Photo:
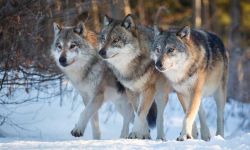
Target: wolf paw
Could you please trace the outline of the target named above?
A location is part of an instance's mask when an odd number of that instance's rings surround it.
[[[201,139],[205,141],[210,141],[211,137],[211,135],[208,127],[204,127],[206,128],[201,128]]]
[[[71,132],[71,135],[75,137],[79,137],[83,136],[83,131],[80,129],[75,127]]]
[[[182,135],[182,134],[175,140],[180,141],[184,141],[188,139],[192,139],[194,138],[190,135],[192,134],[186,134]]]
[[[210,133],[209,133],[205,135],[201,135],[201,139],[205,141],[210,141],[211,137]]]
[[[128,139],[129,138],[128,135],[120,135],[120,138],[123,139]]]
[[[157,137],[156,140],[163,141],[167,141],[165,137]]]
[[[143,134],[145,135],[135,132],[131,132],[128,137],[130,139],[151,139],[149,132],[148,134]]]

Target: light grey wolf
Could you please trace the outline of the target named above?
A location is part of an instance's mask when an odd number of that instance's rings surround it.
[[[153,60],[150,59],[150,47],[152,43],[154,35],[153,33],[153,29],[142,26],[135,23],[133,18],[131,15],[127,15],[123,20],[119,20],[111,18],[107,16],[104,17],[104,25],[101,32],[100,37],[100,46],[99,55],[102,57],[118,79],[127,89],[127,93],[131,102],[136,113],[134,124],[132,131],[129,136],[129,138],[150,139],[150,132],[146,117],[150,111],[151,106],[155,106],[154,101],[155,100],[157,108],[157,116],[156,120],[157,130],[157,139],[165,139],[163,124],[163,114],[168,98],[168,94],[171,89],[165,77],[161,74],[155,69]]]
[[[201,104],[201,98],[207,96],[214,95],[217,107],[217,130],[216,135],[224,136],[224,110],[227,93],[226,93],[228,73],[228,53],[225,49],[223,43],[218,36],[212,33],[202,30],[190,29],[190,26],[186,26],[178,30],[175,29],[162,32],[156,27],[154,28],[155,36],[151,52],[151,55],[155,62],[155,67],[170,81],[172,86],[177,93],[178,97],[184,104],[186,113],[181,134],[176,140],[183,140],[193,138],[191,134],[194,121],[198,111],[201,123],[201,134],[203,140],[210,140],[210,133],[206,123],[205,114]]]
[[[103,62],[98,56],[97,51],[98,40],[98,35],[97,35],[86,28],[83,22],[80,22],[77,26],[71,27],[63,27],[56,23],[54,23],[54,41],[52,45],[51,51],[55,61],[60,69],[69,79],[73,85],[78,91],[82,97],[85,107],[85,108],[80,115],[79,119],[71,133],[73,136],[78,137],[83,136],[85,129],[90,118],[91,118],[92,131],[94,139],[100,139],[100,134],[98,114],[98,110],[102,105],[105,100],[111,100],[115,103],[116,107],[123,117],[123,126],[120,137],[124,138],[128,136],[129,130],[129,124],[133,119],[134,115],[132,106],[129,102],[126,95],[124,87],[119,83],[113,74],[106,66]]]

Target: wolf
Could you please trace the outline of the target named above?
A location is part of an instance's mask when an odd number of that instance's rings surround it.
[[[224,109],[226,101],[227,93],[228,65],[229,57],[221,39],[213,33],[211,33],[203,30],[191,29],[188,25],[180,29],[172,29],[162,32],[155,26],[154,30],[155,36],[151,52],[151,57],[155,63],[155,68],[165,76],[170,82],[172,86],[177,93],[179,99],[184,102],[185,110],[185,116],[181,133],[181,135],[176,139],[180,141],[193,138],[191,134],[194,121],[198,111],[201,123],[201,135],[203,140],[210,140],[210,134],[209,129],[206,124],[205,113],[201,106],[201,98],[213,95],[217,106],[217,130],[216,135],[224,136]]]
[[[154,34],[153,33],[153,29],[135,23],[134,18],[130,14],[121,20],[111,18],[106,15],[104,16],[103,27],[100,34],[100,39],[99,54],[107,64],[108,66],[113,72],[117,78],[126,88],[126,92],[131,102],[136,115],[135,116],[134,125],[128,138],[150,139],[150,132],[146,117],[152,106],[156,105],[156,109],[157,115],[155,115],[156,119],[157,133],[157,139],[165,139],[163,123],[163,112],[168,100],[168,93],[172,90],[164,76],[155,69],[153,60],[150,59],[150,47],[153,41]]]
[[[76,26],[68,27],[64,27],[54,22],[54,39],[53,43],[51,47],[51,52],[57,65],[64,74],[68,77],[72,84],[77,90],[82,97],[85,108],[80,115],[79,119],[75,126],[71,132],[72,136],[78,137],[83,136],[86,127],[89,120],[91,119],[91,123],[93,136],[94,139],[100,139],[100,134],[98,112],[99,109],[106,100],[110,100],[114,102],[116,107],[120,113],[123,117],[123,125],[120,137],[123,138],[127,137],[129,132],[129,123],[133,121],[134,116],[132,107],[128,100],[124,87],[118,82],[116,78],[111,71],[103,62],[98,56],[97,52],[98,40],[97,41],[98,35],[85,27],[84,23],[80,21]]]

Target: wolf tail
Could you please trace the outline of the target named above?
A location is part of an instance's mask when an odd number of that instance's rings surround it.
[[[148,113],[147,117],[147,121],[150,128],[154,128],[156,125],[157,111],[157,106],[155,102],[156,101],[154,101]]]

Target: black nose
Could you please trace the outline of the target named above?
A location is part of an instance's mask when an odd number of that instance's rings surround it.
[[[59,62],[62,66],[66,67],[64,66],[67,66],[67,61],[65,57],[61,57],[59,58]]]
[[[157,68],[162,69],[163,65],[162,65],[161,61],[157,61],[155,65],[156,65]]]
[[[106,55],[106,50],[102,49],[99,51],[99,55],[103,57],[103,59]]]

